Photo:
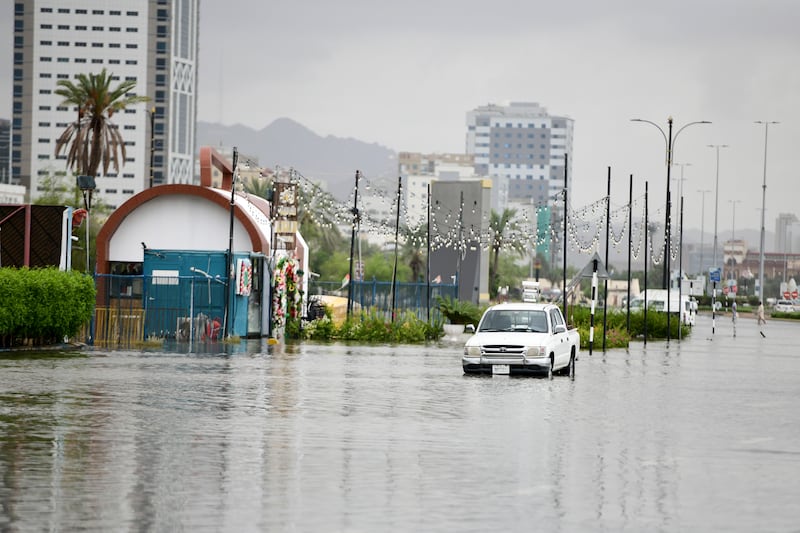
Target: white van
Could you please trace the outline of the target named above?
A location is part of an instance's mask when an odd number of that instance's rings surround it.
[[[685,325],[694,326],[696,321],[697,307],[697,301],[692,297],[686,294],[680,295],[680,306],[679,303],[679,294],[677,290],[670,290],[670,303],[669,310],[671,314],[676,314],[680,313],[681,322]],[[643,292],[638,296],[632,299],[630,307],[632,311],[637,311],[642,309],[646,297],[648,311],[667,312],[667,290],[661,289],[650,289]]]

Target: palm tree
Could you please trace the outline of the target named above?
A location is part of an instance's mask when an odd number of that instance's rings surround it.
[[[56,141],[55,153],[57,157],[63,150],[67,149],[67,167],[80,175],[96,176],[102,162],[104,175],[108,173],[109,164],[113,163],[115,171],[119,172],[120,153],[124,163],[126,152],[122,136],[117,127],[111,121],[112,115],[134,104],[147,101],[148,97],[129,94],[137,83],[133,80],[122,81],[116,88],[111,88],[112,76],[104,69],[98,74],[77,74],[77,84],[69,80],[59,80],[55,93],[64,98],[62,104],[76,107],[78,111],[77,120],[69,125]]]
[[[412,282],[418,282],[422,275],[423,271],[426,267],[426,262],[427,254],[426,250],[427,236],[427,223],[413,228],[406,227],[402,228],[404,238],[400,254],[400,258],[402,262],[410,267],[412,274]]]
[[[501,250],[511,250],[515,253],[520,255],[525,251],[525,246],[522,240],[516,238],[521,232],[519,225],[513,220],[517,212],[515,209],[510,209],[506,208],[500,215],[496,211],[492,210],[489,224],[491,248],[490,252],[491,262],[489,275],[490,281],[490,292],[495,295],[498,288],[500,275],[499,266],[499,259]]]

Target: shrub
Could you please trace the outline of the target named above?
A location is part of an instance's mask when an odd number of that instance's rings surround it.
[[[362,311],[357,315],[346,320],[337,328],[331,319],[331,310],[326,307],[325,316],[305,323],[298,338],[313,340],[332,340],[355,341],[374,343],[402,343],[406,344],[421,343],[439,338],[442,334],[441,324],[437,322],[430,324],[418,319],[414,313],[409,311],[395,317],[394,321],[388,320],[383,312],[375,310]]]
[[[477,325],[482,315],[482,310],[477,306],[471,302],[445,297],[438,296],[436,300],[438,308],[444,317],[452,324],[473,324]]]
[[[92,278],[84,274],[72,271],[63,272],[54,268],[34,269],[19,269],[5,268],[0,270],[0,346],[10,346],[26,342],[38,345],[61,342],[66,337],[74,336],[92,317],[96,292]]]

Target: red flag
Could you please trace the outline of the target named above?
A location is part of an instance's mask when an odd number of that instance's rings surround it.
[[[79,209],[74,210],[72,214],[72,228],[78,227],[82,224],[83,220],[87,217],[88,213],[86,209],[82,208],[77,208]]]

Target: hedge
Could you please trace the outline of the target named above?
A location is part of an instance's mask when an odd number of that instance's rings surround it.
[[[74,336],[92,317],[96,292],[93,279],[85,274],[73,271],[64,272],[54,268],[30,269],[0,268],[0,347],[9,347],[24,344],[43,345],[63,342],[65,338]]]

